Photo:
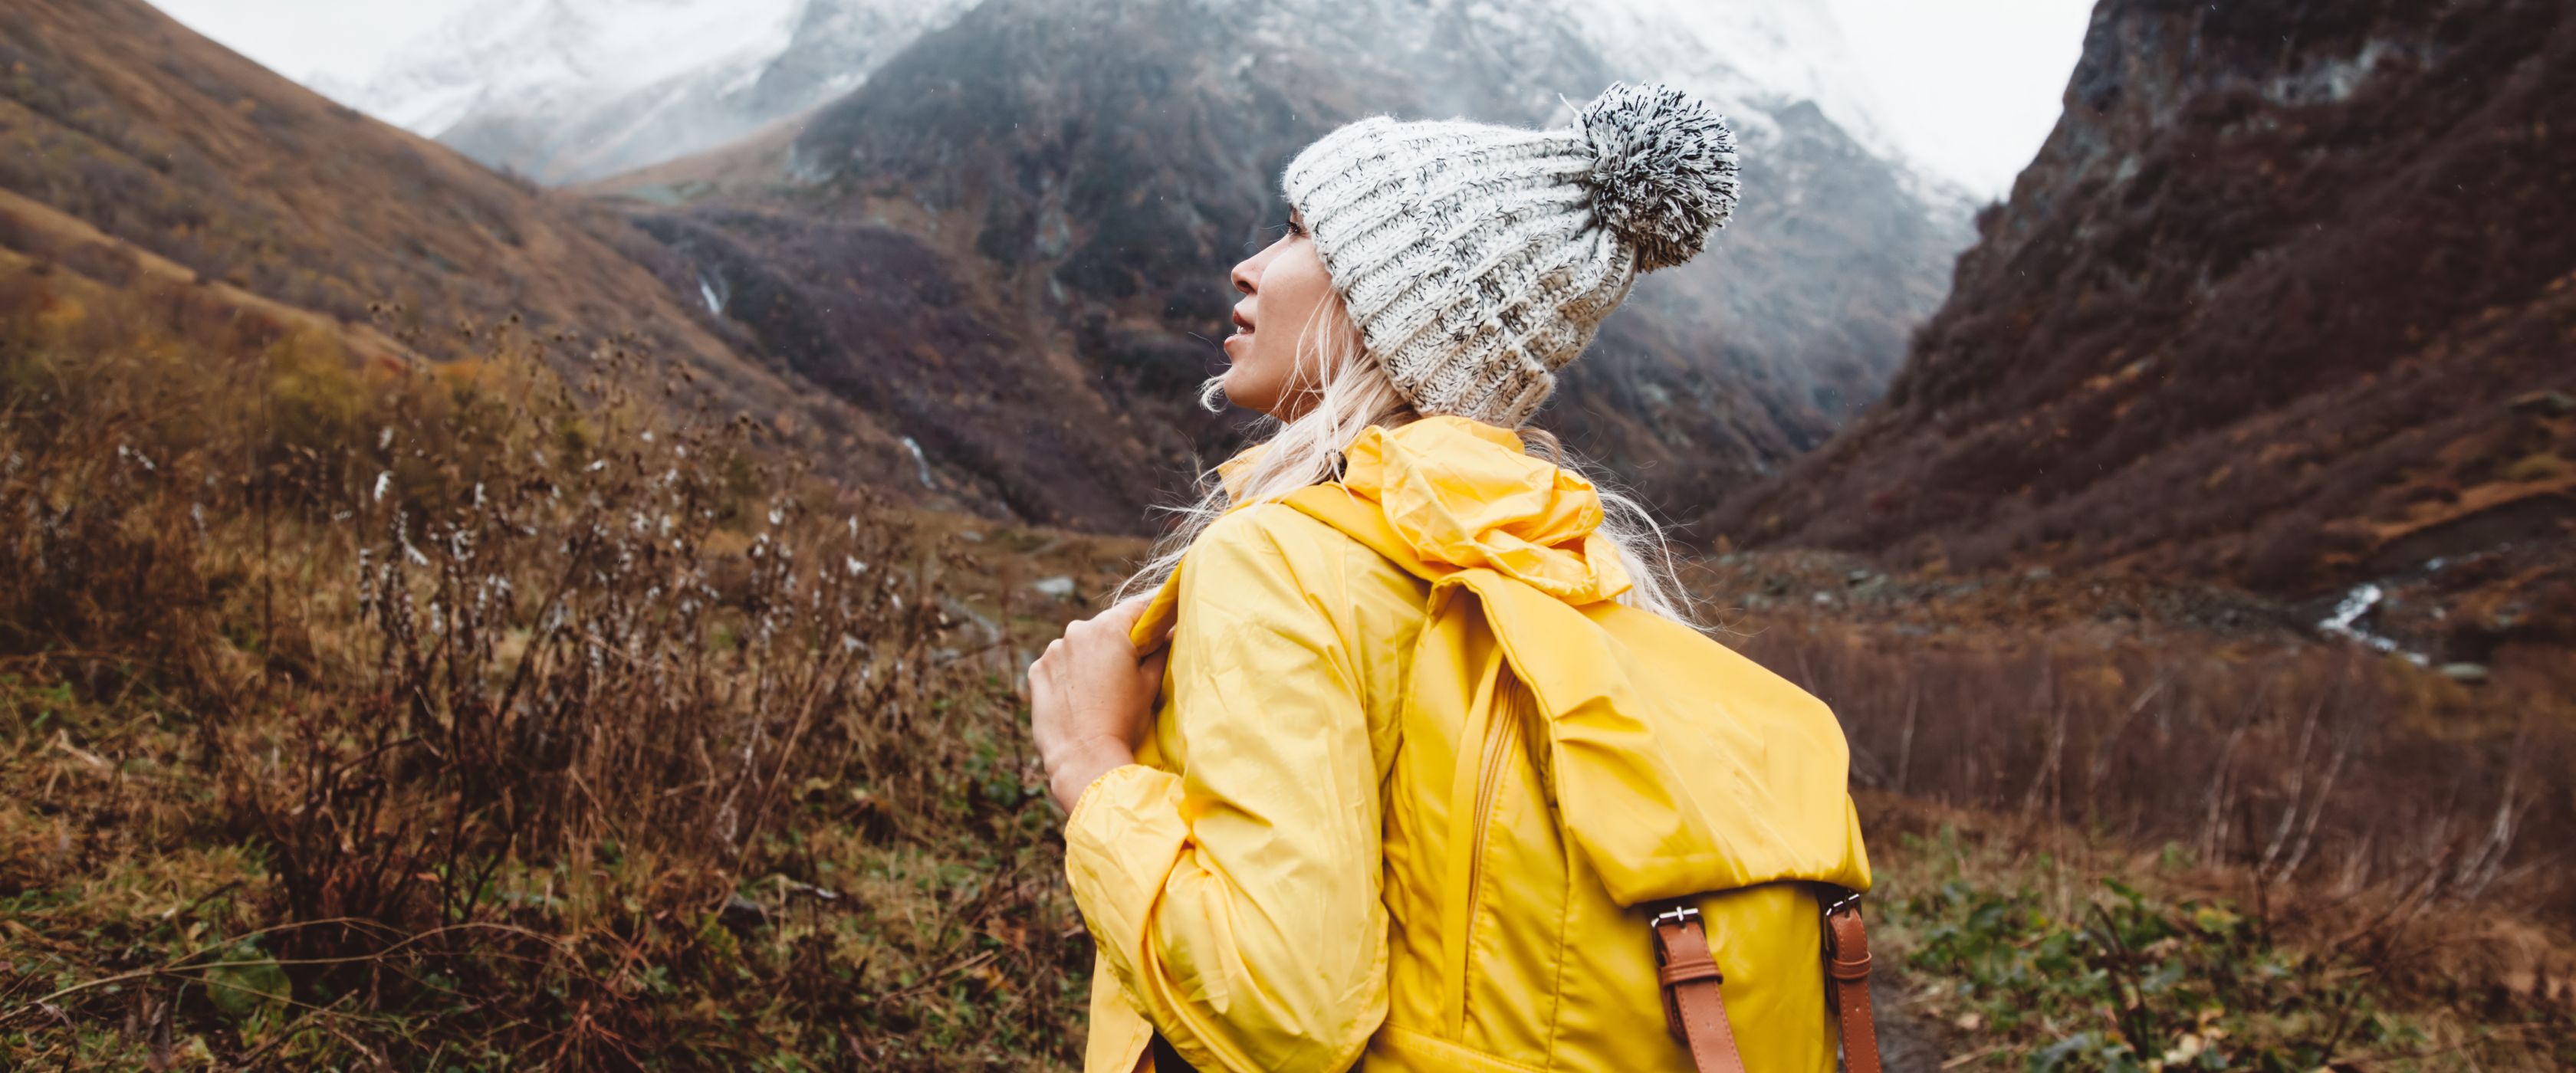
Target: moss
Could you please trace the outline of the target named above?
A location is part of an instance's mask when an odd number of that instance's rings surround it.
[[[2517,483],[2550,481],[2565,477],[2571,470],[2570,462],[2554,453],[2544,452],[2522,457],[2504,465],[2498,472],[2498,480]]]

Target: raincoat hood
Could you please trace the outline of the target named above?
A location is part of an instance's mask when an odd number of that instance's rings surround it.
[[[1422,561],[1447,567],[1487,569],[1574,605],[1615,598],[1632,587],[1615,546],[1598,530],[1605,518],[1597,488],[1579,473],[1526,453],[1522,439],[1510,429],[1444,414],[1393,428],[1371,425],[1344,452],[1343,489],[1374,504],[1407,550]],[[1217,468],[1232,495],[1265,445],[1253,445]]]

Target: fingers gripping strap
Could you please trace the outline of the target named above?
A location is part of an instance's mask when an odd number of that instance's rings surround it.
[[[1713,960],[1703,927],[1695,914],[1668,913],[1658,918],[1653,928],[1668,1029],[1687,1044],[1700,1073],[1746,1073],[1726,1012],[1721,989],[1722,973]]]

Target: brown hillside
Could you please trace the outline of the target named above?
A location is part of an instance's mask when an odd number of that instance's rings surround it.
[[[1870,550],[1916,566],[2087,565],[2224,580],[2288,596],[2321,596],[2368,579],[2410,586],[2459,611],[2441,630],[2576,638],[2576,360],[2576,207],[2566,187],[2576,163],[2576,17],[2556,2],[2229,4],[2107,0],[2096,9],[2059,124],[2006,203],[1982,215],[1980,243],[1959,260],[1954,294],[1924,329],[1883,404],[1777,480],[1732,498],[1715,518],[1739,542]]]
[[[732,328],[681,301],[684,270],[618,216],[489,170],[447,149],[344,109],[189,31],[138,0],[16,0],[0,9],[0,246],[114,285],[170,270],[250,301],[242,308],[287,328],[332,328],[363,356],[390,356],[406,348],[364,327],[374,306],[394,309],[383,321],[434,360],[466,352],[461,328],[522,316],[562,361],[604,346],[641,348],[687,371],[712,405],[759,414],[864,478],[910,472],[901,448],[858,412],[788,374],[758,366]]]

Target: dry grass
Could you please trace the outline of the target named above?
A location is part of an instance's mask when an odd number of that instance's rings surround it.
[[[471,327],[480,357],[438,367],[352,366],[330,336],[254,324],[223,332],[188,288],[111,293],[21,270],[0,284],[0,778],[1,1050],[14,1065],[430,1066],[1023,1068],[1069,1061],[1087,957],[1056,871],[1051,812],[1033,790],[1008,679],[1011,639],[945,591],[947,577],[984,572],[964,542],[920,531],[903,511],[772,466],[749,425],[688,407],[691,385],[649,383],[655,365],[629,341],[601,340],[572,361],[587,383],[554,376],[515,323]]]
[[[2171,635],[2146,643],[2041,635],[1928,638],[1793,619],[1746,637],[1743,650],[1828,699],[1850,728],[1856,783],[1982,810],[2059,820],[2115,842],[2181,845],[2200,860],[2244,867],[2265,883],[2395,904],[2401,916],[2435,904],[2479,901],[2564,919],[2576,905],[2563,846],[2576,821],[2555,775],[2576,766],[2576,715],[2564,697],[2473,687],[2353,645],[2218,643]]]
[[[1731,643],[1833,703],[1849,734],[1881,884],[1875,900],[1896,924],[1931,1014],[1976,1027],[1953,1042],[1969,1068],[2126,1069],[2168,1068],[2555,1069],[2576,1058],[2576,942],[2569,929],[2576,899],[2564,846],[2575,821],[2559,774],[2576,766],[2576,709],[2545,675],[2470,684],[2356,646],[2303,641],[2245,624],[2228,630],[2063,618],[2045,630],[1980,621],[1957,605],[1946,630],[1794,593],[1735,620]]]

